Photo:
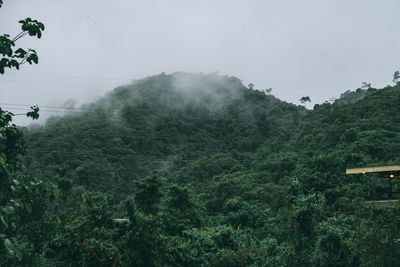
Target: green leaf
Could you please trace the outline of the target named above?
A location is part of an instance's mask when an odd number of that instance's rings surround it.
[[[31,213],[32,211],[32,205],[31,204],[26,202],[25,205],[25,207],[28,213]]]
[[[18,249],[16,253],[18,261],[21,261],[23,256],[21,252],[20,252]]]
[[[7,206],[7,208],[6,209],[8,214],[14,214],[15,212],[15,208],[11,206]]]
[[[5,239],[4,242],[5,247],[9,250],[13,249],[12,248],[12,244],[10,240],[9,239]]]
[[[15,257],[15,253],[14,250],[10,249],[9,251],[8,249],[8,254],[9,258],[14,258]]]
[[[8,227],[8,225],[3,216],[0,216],[0,218],[2,222],[5,226],[7,229]]]
[[[1,165],[5,165],[6,164],[5,155],[4,154],[0,154],[0,163]]]

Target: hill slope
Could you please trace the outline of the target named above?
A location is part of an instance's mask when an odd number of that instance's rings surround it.
[[[394,266],[399,262],[400,208],[375,209],[362,203],[367,200],[399,197],[399,179],[391,180],[393,195],[388,194],[389,182],[381,177],[367,175],[345,176],[345,167],[399,163],[400,85],[379,90],[347,92],[333,104],[325,103],[310,110],[283,102],[270,95],[244,87],[237,78],[195,74],[178,73],[151,77],[118,88],[96,103],[85,106],[80,113],[51,119],[45,127],[25,132],[28,155],[24,158],[25,172],[46,178],[59,192],[59,197],[46,206],[46,222],[34,229],[46,233],[35,246],[38,253],[35,259],[50,266],[64,265],[183,266]],[[112,218],[125,218],[118,222]],[[73,181],[72,190],[68,181]]]
[[[119,87],[102,99],[85,107],[79,114],[50,119],[47,126],[26,134],[26,141],[29,152],[26,162],[26,167],[41,177],[50,178],[55,175],[55,167],[66,170],[66,176],[74,178],[77,184],[85,185],[94,190],[115,190],[119,193],[124,192],[131,192],[131,181],[147,175],[158,174],[165,175],[203,156],[237,152],[232,160],[240,160],[239,154],[254,151],[265,142],[297,128],[304,113],[304,109],[281,101],[270,95],[244,87],[238,78],[196,74],[177,73],[170,75],[163,74],[137,81],[131,85]]]

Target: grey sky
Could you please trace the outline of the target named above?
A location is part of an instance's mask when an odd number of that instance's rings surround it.
[[[0,78],[1,103],[59,106],[68,99],[78,99],[81,103],[92,101],[118,85],[129,83],[131,79],[138,79],[163,72],[169,73],[179,71],[211,73],[217,71],[223,74],[233,75],[243,80],[244,84],[252,82],[260,89],[273,87],[272,93],[280,98],[297,104],[300,96],[309,95],[315,104],[336,97],[346,90],[358,88],[363,81],[371,82],[374,87],[382,87],[390,83],[393,72],[400,68],[400,48],[399,19],[400,1],[396,0],[282,0],[278,1],[256,0],[145,0],[140,1],[128,0],[103,1],[99,0],[4,0],[4,6],[0,10],[0,33],[17,34],[19,29],[18,20],[29,16],[43,22],[47,26],[42,39],[34,40],[29,38],[19,41],[18,46],[35,48],[39,55],[39,65],[24,65],[20,71],[9,71]]]

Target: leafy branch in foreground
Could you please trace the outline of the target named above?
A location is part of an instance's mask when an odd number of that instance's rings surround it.
[[[20,65],[27,63],[31,64],[33,63],[38,64],[38,59],[37,52],[34,50],[29,48],[26,50],[22,48],[15,48],[16,42],[27,34],[34,37],[41,38],[43,29],[45,29],[44,24],[36,20],[32,20],[31,18],[27,18],[18,22],[21,24],[21,32],[11,39],[9,34],[3,34],[0,38],[0,54],[3,56],[0,60],[0,74],[4,74],[6,68],[14,68],[19,69]],[[0,1],[0,8],[2,4],[2,1]]]

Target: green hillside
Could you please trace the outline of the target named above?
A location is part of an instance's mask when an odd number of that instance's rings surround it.
[[[391,180],[392,193],[389,193],[389,179],[371,175],[345,175],[345,169],[351,167],[400,164],[400,85],[379,89],[358,90],[344,93],[336,102],[317,105],[311,110],[281,101],[273,96],[244,86],[239,79],[227,76],[179,73],[149,77],[117,88],[98,101],[73,110],[68,115],[50,118],[45,126],[35,129],[23,129],[26,154],[18,157],[20,164],[1,164],[14,189],[9,189],[10,196],[22,196],[10,204],[3,198],[1,206],[7,207],[20,202],[18,219],[13,219],[15,212],[5,208],[2,220],[8,239],[0,250],[9,252],[0,256],[0,261],[21,266],[395,266],[400,261],[400,207],[381,209],[365,205],[365,201],[400,197],[398,178]],[[4,137],[1,144],[7,158],[14,159],[7,149],[18,144]],[[35,213],[33,219],[23,220],[24,213]]]
[[[265,142],[272,140],[283,133],[297,129],[305,112],[302,108],[281,101],[270,95],[244,87],[238,78],[196,74],[176,73],[172,75],[161,74],[138,81],[133,84],[117,88],[98,102],[85,106],[80,113],[64,117],[50,118],[47,126],[27,133],[26,142],[29,153],[25,161],[26,167],[36,175],[50,180],[56,174],[55,170],[61,168],[69,178],[73,178],[76,184],[85,186],[96,191],[113,191],[116,195],[125,197],[132,192],[132,181],[150,175],[166,175],[201,158],[228,156],[233,161],[240,163],[249,156],[245,153],[253,152]]]

